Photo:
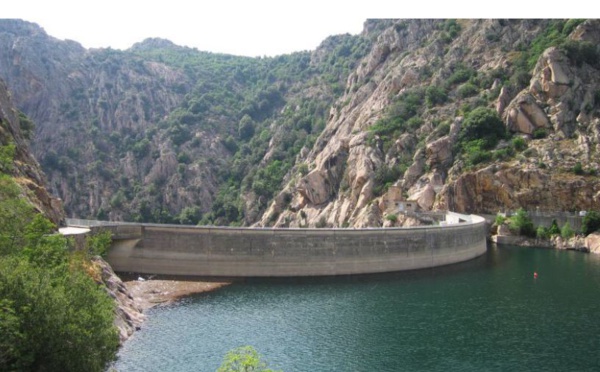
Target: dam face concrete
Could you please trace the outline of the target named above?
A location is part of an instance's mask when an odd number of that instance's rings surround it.
[[[206,227],[148,224],[128,224],[92,226],[92,230],[110,230],[113,234],[113,244],[107,256],[107,260],[116,272],[133,272],[149,274],[237,277],[271,277],[336,275],[377,273],[427,268],[461,262],[477,257],[486,252],[486,228],[484,219],[477,216],[466,216],[471,222],[435,226],[404,228],[342,229],[289,229]]]

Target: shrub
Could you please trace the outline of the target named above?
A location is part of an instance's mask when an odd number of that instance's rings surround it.
[[[596,231],[600,230],[600,213],[596,211],[590,211],[582,218],[582,232],[584,235],[588,235]]]
[[[501,138],[505,138],[506,132],[503,122],[498,115],[495,110],[483,107],[478,107],[469,113],[464,120],[459,136],[459,143],[466,143],[475,140],[481,140],[481,149],[489,149],[495,146]]]
[[[582,166],[581,162],[577,162],[573,168],[572,170],[574,174],[578,175],[582,175],[585,173]]]
[[[522,137],[518,136],[514,138],[513,137],[512,144],[515,149],[515,150],[520,151],[524,150],[527,146],[527,144],[525,140]]]
[[[463,66],[458,66],[452,74],[448,78],[446,81],[446,86],[451,86],[457,84],[463,83],[469,80],[469,79],[477,74],[473,69],[467,68]]]
[[[571,228],[569,222],[566,222],[561,229],[561,237],[565,239],[568,239],[574,236],[575,234],[574,230]]]
[[[478,93],[478,88],[473,84],[469,82],[466,83],[461,85],[457,90],[457,95],[461,98],[465,98],[470,97]]]
[[[498,214],[495,219],[495,225],[499,226],[503,224],[506,220],[506,217],[502,215]]]
[[[398,216],[395,214],[390,214],[386,216],[386,220],[391,221],[389,222],[396,223],[398,220]]]
[[[464,145],[465,159],[467,165],[472,166],[492,160],[492,153],[489,151],[484,149],[483,140],[474,140]]]
[[[597,65],[598,53],[595,45],[591,43],[586,41],[567,40],[560,45],[560,49],[564,52],[571,61],[578,66],[580,66],[584,63],[586,63],[594,66]]]
[[[548,228],[548,233],[551,235],[560,235],[560,229],[556,220],[557,219],[553,219],[552,223],[549,229]]]
[[[445,90],[441,87],[432,85],[427,88],[425,92],[425,101],[428,107],[432,107],[438,104],[441,104],[447,101],[447,94]]]
[[[386,163],[381,166],[375,171],[374,180],[374,184],[373,193],[377,196],[379,196],[386,192],[390,185],[401,177],[403,173],[403,171],[400,165],[388,166]]]
[[[538,128],[534,130],[533,134],[533,138],[536,139],[541,139],[546,137],[547,136],[547,132],[545,128]]]
[[[547,239],[551,236],[549,232],[545,227],[541,226],[539,226],[536,231],[536,234],[537,238],[542,239]]]
[[[531,237],[535,237],[536,231],[534,225],[532,221],[529,217],[524,209],[520,208],[514,216],[509,219],[509,229],[514,233],[520,235]]]

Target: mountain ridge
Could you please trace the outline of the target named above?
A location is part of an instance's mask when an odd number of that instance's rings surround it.
[[[491,213],[520,206],[550,208],[557,196],[562,208],[593,209],[598,198],[598,182],[592,173],[598,169],[597,131],[596,67],[585,54],[598,55],[598,21],[568,20],[367,20],[361,35],[339,35],[328,38],[315,50],[268,58],[251,58],[201,52],[160,39],[146,39],[125,51],[81,49],[49,39],[15,38],[5,31],[10,25],[0,22],[0,72],[15,92],[16,102],[38,124],[33,147],[49,176],[52,191],[62,197],[69,214],[74,217],[184,223],[295,226],[361,226],[390,225],[395,203],[402,198],[415,200],[423,209],[451,208],[459,211]],[[496,112],[508,134],[488,149],[464,140],[464,123],[471,124],[478,108]],[[559,147],[568,143],[574,150],[587,145],[586,155],[575,151],[560,156],[567,161],[561,172],[555,172]],[[588,189],[580,199],[566,197],[577,192],[576,184]],[[579,163],[586,175],[569,171]],[[416,223],[402,218],[392,224]],[[535,175],[539,185],[526,181]]]

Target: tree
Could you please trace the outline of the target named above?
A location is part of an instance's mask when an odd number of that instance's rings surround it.
[[[431,85],[426,89],[425,96],[425,101],[428,107],[432,107],[438,104],[444,103],[447,99],[447,95],[446,91],[442,88],[437,86]]]
[[[216,372],[278,372],[271,369],[267,368],[267,363],[261,359],[261,355],[251,346],[244,346],[229,351],[225,357],[223,363]]]
[[[33,207],[23,200],[18,186],[11,177],[0,174],[0,371],[104,371],[108,363],[114,359],[119,340],[114,324],[114,303],[102,286],[96,283],[88,273],[93,267],[82,252],[69,252],[69,240],[55,233],[55,225],[39,214],[35,213]]]
[[[582,218],[582,232],[584,235],[588,235],[600,229],[600,213],[596,211],[590,211]]]
[[[565,239],[569,239],[572,238],[575,234],[574,230],[571,227],[569,223],[570,222],[566,222],[561,229],[561,237]]]
[[[554,235],[560,235],[560,229],[556,220],[557,219],[553,219],[552,222],[552,223],[548,231],[551,236]]]
[[[254,122],[250,116],[246,114],[242,118],[239,123],[238,130],[239,138],[242,140],[247,140],[251,138],[254,134],[255,123]]]
[[[516,214],[509,219],[509,229],[514,233],[525,236],[532,237],[536,237],[536,230],[532,221],[527,214],[527,212],[521,207],[516,213]]]
[[[506,131],[502,121],[495,110],[483,107],[478,107],[469,113],[464,120],[459,136],[459,142],[463,144],[463,145],[470,141],[481,140],[483,149],[491,149],[497,144],[499,140],[505,137]]]

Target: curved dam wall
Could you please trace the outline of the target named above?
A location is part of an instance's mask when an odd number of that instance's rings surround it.
[[[115,271],[152,274],[237,277],[270,277],[338,275],[376,273],[427,268],[461,262],[477,257],[486,252],[486,228],[484,218],[476,216],[464,216],[469,222],[435,226],[404,228],[342,229],[292,229],[207,227],[147,224],[132,224],[92,227],[92,230],[108,229],[113,231],[113,244],[107,256],[107,260]]]

